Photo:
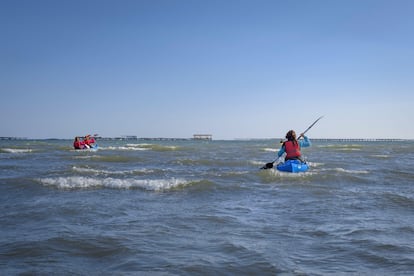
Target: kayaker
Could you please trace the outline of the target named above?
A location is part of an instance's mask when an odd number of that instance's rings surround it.
[[[73,142],[74,149],[83,149],[85,148],[85,144],[83,140],[82,142],[79,137],[75,137],[74,144]]]
[[[294,130],[291,130],[287,132],[286,137],[287,141],[283,142],[283,143],[278,153],[278,157],[282,156],[285,152],[286,153],[285,160],[299,160],[303,162],[304,162],[304,160],[301,155],[301,151],[300,151],[302,147],[307,147],[311,146],[311,143],[307,136],[306,136],[302,133],[299,137],[303,137],[304,139],[303,140],[299,140],[296,138],[296,134]]]
[[[86,147],[89,148],[93,147],[94,143],[95,143],[95,139],[88,134],[88,135],[85,136],[84,141]]]

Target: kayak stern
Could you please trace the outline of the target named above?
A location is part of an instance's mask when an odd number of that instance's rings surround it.
[[[276,166],[277,170],[285,172],[293,172],[291,173],[306,172],[309,168],[309,167],[306,162],[302,162],[299,160],[288,160],[283,163],[281,163]]]

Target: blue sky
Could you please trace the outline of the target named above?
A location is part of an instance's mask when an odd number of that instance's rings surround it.
[[[414,16],[414,0],[296,0],[288,1],[238,0],[147,0],[126,1],[0,0],[0,91],[2,99],[0,136],[14,136],[34,138],[68,138],[89,133],[105,136],[136,135],[140,137],[190,137],[195,133],[210,133],[217,139],[282,137],[290,128],[300,132],[321,115],[326,115],[308,134],[311,138],[414,138],[414,92]]]

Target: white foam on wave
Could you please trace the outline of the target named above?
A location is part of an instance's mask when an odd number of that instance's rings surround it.
[[[6,148],[2,148],[1,151],[8,153],[14,153],[18,154],[23,153],[29,153],[33,151],[32,149],[22,149]]]
[[[370,172],[366,170],[348,170],[341,168],[335,168],[334,170],[338,172],[348,173],[355,174],[367,174]]]
[[[93,169],[89,168],[84,168],[73,166],[72,169],[77,172],[86,173],[97,173],[95,174],[104,173],[104,174],[111,173],[109,171]]]
[[[354,144],[330,144],[326,145],[319,145],[316,147],[321,148],[362,148],[363,146],[364,145]]]
[[[154,144],[146,143],[129,143],[125,145],[128,147],[150,147]]]
[[[249,164],[257,166],[263,166],[268,162],[253,160],[251,160],[247,162],[249,163]]]
[[[77,159],[90,159],[95,158],[99,155],[78,155],[80,156],[75,156],[72,158]]]
[[[43,178],[38,180],[44,185],[56,187],[60,189],[68,189],[91,188],[97,188],[101,187],[106,188],[122,189],[141,188],[146,190],[155,191],[161,191],[173,189],[181,186],[185,186],[190,184],[191,182],[184,179],[170,178],[172,179],[127,179],[105,178],[103,179],[90,177],[72,176],[70,177],[65,177]]]
[[[102,170],[90,168],[80,167],[73,166],[72,169],[77,172],[84,173],[104,174],[106,175],[111,174],[122,175],[138,173],[151,173],[154,171],[149,169],[144,168],[140,169],[130,170],[116,171]]]
[[[277,152],[281,149],[273,148],[264,148],[264,151],[271,152]]]
[[[315,173],[310,171],[304,172],[300,172],[296,173],[286,172],[280,171],[276,169],[268,169],[270,170],[265,170],[269,173],[274,176],[283,177],[297,178],[301,178],[309,176],[314,174]]]
[[[134,147],[126,146],[116,146],[118,147],[112,146],[108,146],[110,147],[101,147],[101,149],[106,150],[115,150],[132,151],[146,151],[151,149],[149,148]]]
[[[372,157],[379,158],[388,158],[391,156],[387,155],[384,155],[386,154],[382,155],[378,154],[379,155],[371,155]]]
[[[308,163],[310,167],[320,167],[326,165],[324,163],[312,162],[307,162],[307,165]]]
[[[147,151],[151,150],[160,151],[173,151],[178,149],[178,147],[176,146],[159,145],[155,144],[141,143],[136,144],[130,143],[123,146],[114,146],[104,147],[100,149],[112,150],[116,150],[135,151]]]

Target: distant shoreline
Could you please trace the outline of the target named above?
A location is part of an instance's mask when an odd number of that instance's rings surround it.
[[[135,138],[127,137],[94,137],[98,140],[109,141],[213,141],[209,139],[180,138],[152,137],[133,137]],[[311,138],[311,141],[320,142],[388,142],[409,141],[413,141],[414,139],[387,138]],[[41,139],[22,137],[0,137],[0,140],[71,140],[71,138],[41,138]],[[214,141],[243,141],[266,140],[279,140],[282,138],[241,138],[237,139],[219,139]]]

